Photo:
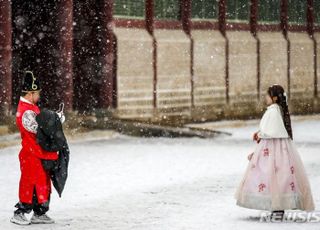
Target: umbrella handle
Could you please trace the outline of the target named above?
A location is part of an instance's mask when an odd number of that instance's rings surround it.
[[[63,114],[64,107],[64,103],[63,102],[59,104],[59,110],[57,111],[58,113],[62,112]]]

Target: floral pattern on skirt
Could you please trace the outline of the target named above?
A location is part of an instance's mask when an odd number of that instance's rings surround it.
[[[267,210],[271,211],[278,210],[297,209],[310,211],[314,209],[314,204],[308,179],[301,159],[291,139],[287,138],[279,138],[277,139],[261,139],[260,143],[258,144],[250,161],[244,176],[238,188],[235,196],[237,200],[237,205],[247,208],[262,210]]]

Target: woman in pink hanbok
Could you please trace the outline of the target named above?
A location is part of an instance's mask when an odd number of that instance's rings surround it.
[[[272,212],[272,216],[277,215],[284,216],[284,210],[295,209],[310,211],[314,210],[314,204],[308,179],[302,162],[295,146],[292,141],[293,138],[291,124],[286,95],[283,88],[279,85],[272,85],[268,90],[266,97],[266,102],[268,107],[261,120],[259,132],[255,133],[253,138],[258,144],[254,152],[248,156],[249,162],[247,169],[235,195],[237,201],[237,205],[247,208],[261,210],[267,210]]]

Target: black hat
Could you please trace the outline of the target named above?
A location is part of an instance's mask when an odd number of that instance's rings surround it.
[[[25,74],[22,86],[22,92],[38,91],[42,89],[40,87],[40,83],[38,79],[38,78],[35,77],[32,71],[26,71]]]

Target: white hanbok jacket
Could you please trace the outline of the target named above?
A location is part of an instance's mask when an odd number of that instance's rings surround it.
[[[268,107],[261,120],[258,133],[258,137],[262,139],[281,138],[289,138],[288,132],[286,130],[282,116],[281,109],[279,105],[277,104],[273,104],[269,106]]]

